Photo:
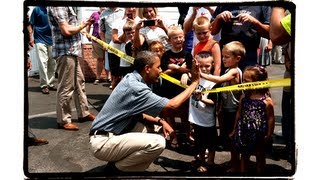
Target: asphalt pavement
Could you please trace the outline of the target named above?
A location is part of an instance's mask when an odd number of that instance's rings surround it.
[[[74,177],[74,179],[107,178],[124,178],[128,179],[135,178],[197,178],[201,177],[224,178],[256,177],[257,175],[253,173],[255,164],[255,157],[251,156],[250,171],[247,175],[229,174],[225,171],[229,168],[230,152],[223,150],[216,151],[215,164],[216,164],[210,172],[206,174],[201,174],[194,172],[190,162],[194,160],[193,153],[193,148],[185,140],[184,134],[178,134],[181,138],[181,146],[177,149],[173,149],[168,146],[160,156],[160,157],[153,162],[145,172],[137,174],[133,173],[125,174],[120,174],[109,169],[106,162],[99,160],[92,155],[89,149],[89,138],[88,134],[91,122],[78,123],[75,109],[73,104],[73,110],[72,119],[75,124],[79,126],[80,131],[68,131],[57,128],[55,107],[56,103],[56,92],[52,91],[47,95],[41,93],[38,77],[28,77],[26,84],[28,91],[26,95],[28,98],[24,105],[29,107],[28,119],[29,125],[32,131],[37,137],[47,139],[49,144],[41,146],[24,146],[24,156],[25,160],[24,167],[24,172],[27,177],[49,177],[53,178]],[[267,158],[266,173],[261,176],[265,178],[274,177],[281,177],[292,178],[297,168],[296,163],[289,163],[287,159],[287,155],[284,150],[284,143],[279,130],[281,130],[281,106],[282,88],[271,88],[271,94],[275,104],[276,127],[275,127],[272,150],[268,153]],[[86,82],[86,92],[91,112],[96,115],[100,110],[112,91],[109,88],[109,83],[105,82],[95,85],[91,82]],[[267,67],[269,74],[269,79],[278,79],[283,77],[284,65],[275,64]]]

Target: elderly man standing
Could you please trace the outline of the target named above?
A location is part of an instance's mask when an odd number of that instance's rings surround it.
[[[83,22],[78,25],[76,13],[74,11],[72,7],[49,7],[48,16],[49,14],[49,20],[51,27],[53,39],[53,56],[57,61],[58,84],[57,91],[57,103],[56,107],[57,111],[57,119],[58,127],[67,130],[76,130],[80,129],[76,125],[71,123],[71,99],[74,98],[75,104],[77,110],[79,122],[88,121],[93,121],[96,117],[89,112],[87,97],[85,93],[85,79],[80,67],[78,57],[81,57],[81,37],[79,32],[91,23],[92,19],[89,19]]]

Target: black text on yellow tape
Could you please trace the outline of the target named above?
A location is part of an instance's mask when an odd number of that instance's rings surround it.
[[[257,89],[270,88],[282,87],[291,86],[291,79],[289,78],[285,78],[287,79],[278,79],[262,81],[252,82],[234,85],[223,87],[216,88],[209,90],[204,91],[203,93],[214,93],[218,92],[235,91],[241,91]]]

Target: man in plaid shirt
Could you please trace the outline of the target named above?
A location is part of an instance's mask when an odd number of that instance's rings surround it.
[[[67,130],[76,130],[80,129],[76,125],[71,123],[71,99],[74,98],[78,116],[78,122],[89,121],[93,121],[96,117],[88,111],[88,104],[85,92],[85,81],[79,62],[78,57],[81,57],[81,37],[79,32],[88,25],[90,24],[91,18],[83,22],[78,25],[76,13],[74,11],[72,7],[49,7],[48,9],[49,21],[51,26],[53,41],[53,56],[57,61],[58,84],[57,91],[57,103],[56,107],[57,111],[57,119],[58,127]]]

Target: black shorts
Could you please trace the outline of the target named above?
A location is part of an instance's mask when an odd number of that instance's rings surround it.
[[[203,151],[208,148],[209,149],[215,148],[217,144],[217,131],[216,126],[208,127],[204,127],[194,124],[192,125],[194,129],[195,148],[197,152],[202,151]]]
[[[133,66],[129,66],[131,67],[121,67],[119,68],[120,70],[121,77],[122,75],[123,77],[127,74],[133,72],[134,70]]]
[[[116,76],[121,76],[120,69],[120,57],[119,57],[116,55],[112,53],[108,53],[109,64],[111,73],[111,75]]]

